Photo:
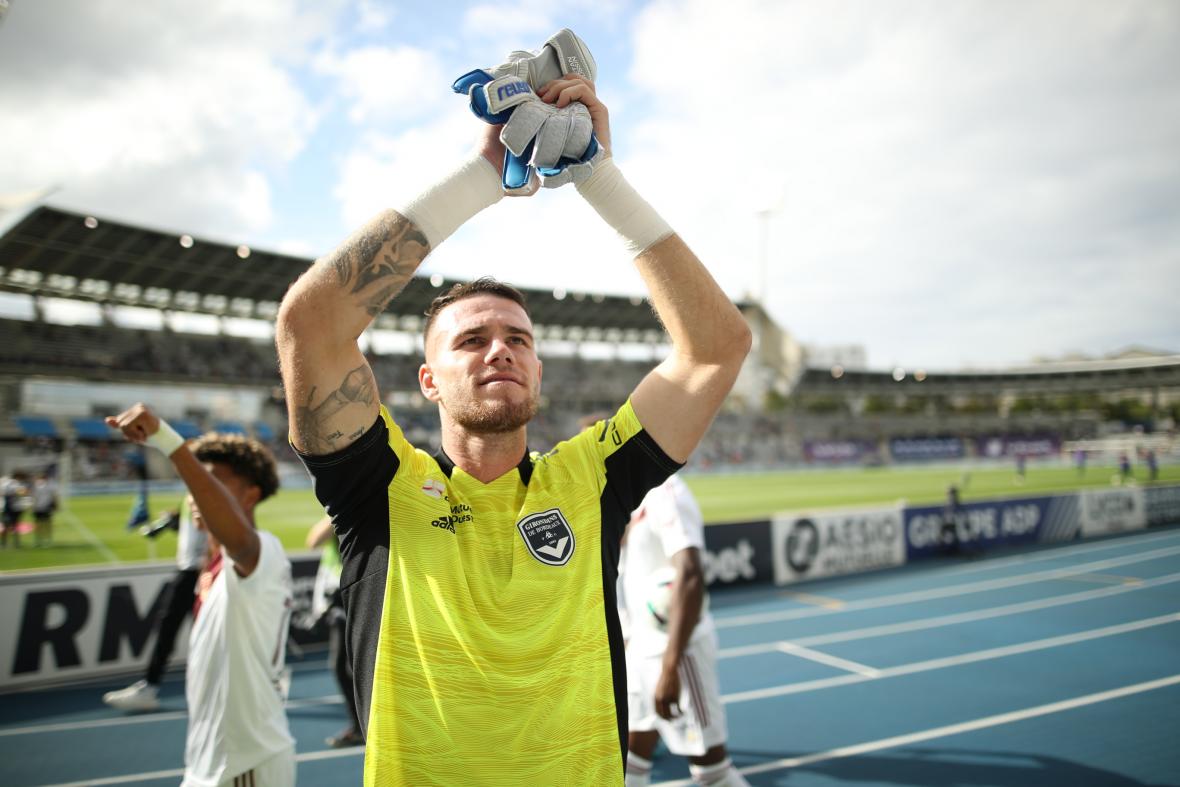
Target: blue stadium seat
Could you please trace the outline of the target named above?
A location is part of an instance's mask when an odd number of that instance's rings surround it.
[[[70,419],[77,438],[84,440],[111,440],[116,436],[112,429],[108,427],[102,418],[92,417],[79,417]]]
[[[57,437],[58,433],[54,424],[48,417],[40,416],[16,415],[13,419],[23,436],[31,438],[38,437]]]
[[[192,439],[198,437],[203,434],[203,430],[194,422],[189,420],[180,419],[169,422],[172,426],[183,439]]]

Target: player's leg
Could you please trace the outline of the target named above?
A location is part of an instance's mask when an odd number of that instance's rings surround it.
[[[625,787],[647,787],[650,783],[650,777],[653,763],[652,759],[656,746],[659,741],[659,733],[654,730],[642,731],[631,730],[628,735],[628,750],[625,779]]]
[[[681,707],[685,716],[692,720],[705,749],[704,753],[688,753],[690,771],[695,782],[702,787],[749,787],[748,783],[735,767],[730,759],[726,748],[727,726],[717,673],[717,645],[714,637],[701,637],[691,642],[682,660],[681,675],[683,689]]]
[[[246,772],[238,774],[220,783],[217,787],[293,787],[296,783],[296,764],[294,748],[290,748],[272,757]]]
[[[724,745],[720,745],[710,749],[705,755],[699,758],[690,758],[690,769],[694,782],[702,787],[751,787],[729,758]],[[710,764],[697,763],[698,760],[713,760],[717,761]]]
[[[653,755],[660,736],[657,727],[658,720],[654,706],[655,685],[659,675],[660,655],[642,657],[628,651],[627,658],[628,711],[629,720],[628,751],[625,773],[625,787],[647,787],[650,783]]]
[[[157,635],[150,660],[146,677],[149,683],[158,686],[174,648],[176,637],[185,618],[190,614],[194,604],[196,583],[200,572],[196,570],[183,570],[178,572],[164,593],[157,619]]]
[[[138,681],[123,689],[103,694],[104,703],[119,710],[140,712],[157,710],[159,706],[158,692],[164,671],[173,650],[176,636],[185,616],[191,612],[196,584],[200,572],[193,570],[183,570],[178,572],[163,590],[159,599],[154,625],[156,636],[144,679]]]

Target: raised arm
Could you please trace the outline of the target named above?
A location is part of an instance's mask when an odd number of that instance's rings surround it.
[[[379,396],[373,373],[356,340],[408,281],[431,248],[419,227],[395,210],[385,210],[333,252],[320,259],[293,284],[283,299],[276,324],[276,343],[288,409],[292,445],[309,454],[329,454],[358,439],[372,424],[378,412]]]
[[[684,463],[699,443],[736,380],[751,345],[751,333],[743,317],[688,246],[675,233],[655,243],[636,257],[635,263],[648,288],[652,304],[671,338],[672,350],[668,357],[642,380],[632,395],[632,404],[641,424],[672,459]]]
[[[651,301],[672,342],[672,353],[638,385],[631,398],[636,414],[647,432],[674,461],[685,462],[703,436],[734,383],[751,345],[751,333],[744,319],[693,252],[631,187],[609,158],[595,166],[594,174],[577,188],[589,204],[622,236],[648,289]],[[590,111],[599,138],[609,148],[610,133],[607,111],[594,94],[593,85],[577,76],[552,82],[539,92],[544,100],[563,106],[571,100],[582,101]]]
[[[282,301],[276,324],[276,341],[294,447],[309,454],[332,454],[357,440],[372,424],[378,412],[380,397],[372,371],[356,340],[388,303],[402,290],[428,253],[470,217],[501,198],[499,167],[490,162],[503,161],[503,149],[497,135],[499,127],[483,126],[479,152],[418,198],[402,208],[385,210],[331,253],[316,261],[291,287]]]
[[[240,575],[247,576],[252,573],[258,562],[260,542],[253,524],[232,492],[200,462],[185,444],[165,443],[151,440],[160,432],[161,421],[145,404],[138,403],[116,416],[109,416],[105,420],[109,426],[120,429],[129,440],[138,444],[149,444],[160,449],[168,455],[191,495],[209,532],[225,549]],[[244,494],[253,494],[247,490],[238,490]]]

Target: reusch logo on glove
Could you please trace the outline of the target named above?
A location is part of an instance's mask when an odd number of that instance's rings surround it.
[[[590,79],[589,75],[587,74],[578,57],[574,56],[567,56],[568,65],[570,71],[579,75],[585,78]]]
[[[497,88],[497,99],[502,101],[511,96],[532,92],[530,86],[525,81],[517,81],[502,85]]]

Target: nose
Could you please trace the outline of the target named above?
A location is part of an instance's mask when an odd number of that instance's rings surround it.
[[[506,362],[510,364],[514,363],[514,355],[512,346],[500,338],[494,338],[489,344],[485,362],[490,365],[498,361],[502,362]]]

